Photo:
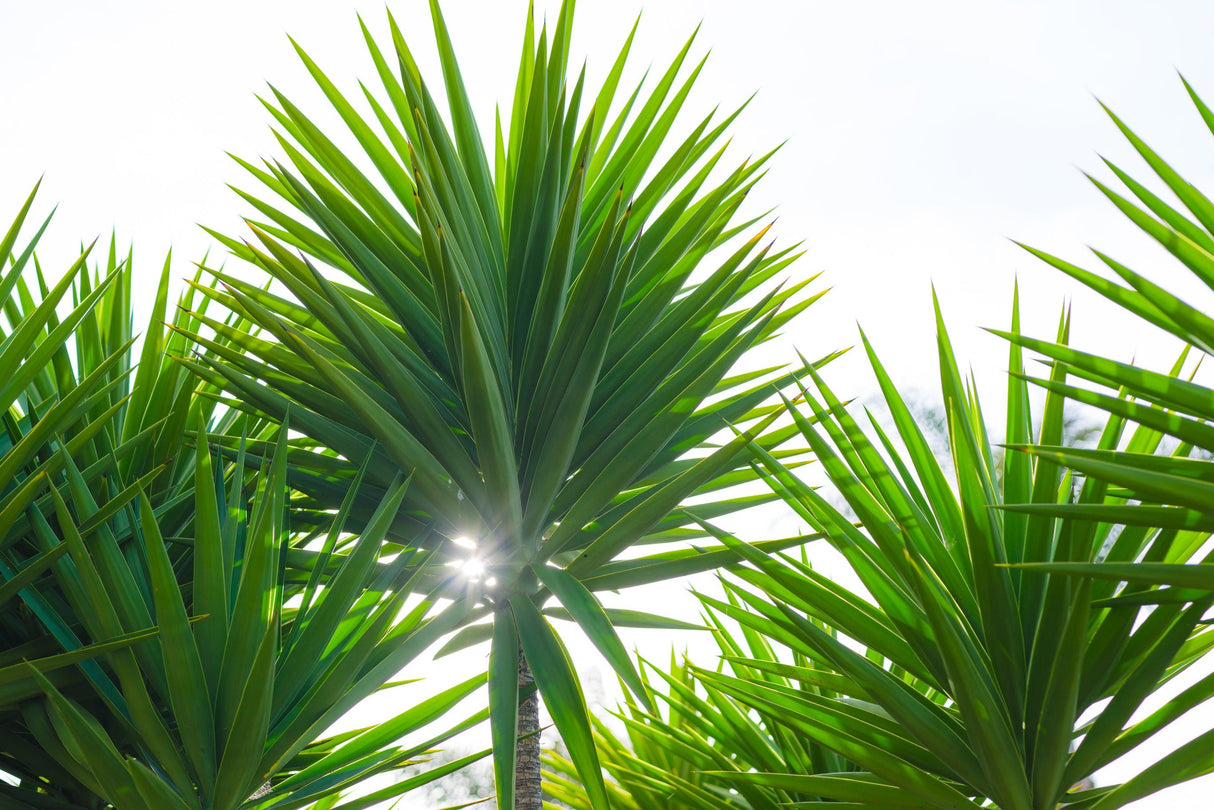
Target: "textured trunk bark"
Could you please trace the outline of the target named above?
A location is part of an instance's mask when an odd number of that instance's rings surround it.
[[[516,753],[515,790],[515,810],[542,810],[542,789],[540,757],[539,710],[539,692],[532,692],[530,696],[521,702],[518,709],[517,728],[518,739]],[[520,646],[518,684],[520,692],[531,687],[534,681],[529,665]]]

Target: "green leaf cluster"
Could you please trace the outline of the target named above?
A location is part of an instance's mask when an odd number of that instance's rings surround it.
[[[8,394],[1,464],[7,474],[0,510],[0,634],[0,768],[20,782],[0,786],[4,806],[27,808],[173,808],[302,807],[367,777],[419,761],[439,740],[480,720],[476,715],[419,745],[400,746],[398,740],[436,720],[485,681],[481,676],[419,703],[375,728],[332,736],[326,729],[351,705],[376,690],[452,625],[432,620],[433,598],[406,603],[430,556],[426,551],[383,542],[409,482],[397,481],[359,535],[343,531],[359,482],[352,481],[345,510],[318,523],[318,512],[288,490],[288,430],[220,405],[217,389],[201,383],[176,359],[189,350],[183,332],[197,327],[202,314],[189,308],[191,292],[166,326],[167,262],[137,366],[132,359],[130,257],[119,260],[113,242],[106,262],[90,268],[88,249],[53,288],[47,285],[33,248],[47,224],[19,251],[14,248],[34,199],[31,195],[0,246],[7,329],[1,353]],[[239,440],[233,457],[213,453],[209,429]],[[348,808],[371,806],[365,798],[339,805]],[[274,448],[262,458],[249,448]]]
[[[34,252],[50,218],[22,242],[33,193],[0,240],[0,764],[0,803],[26,810],[356,810],[399,797],[492,752],[499,808],[513,808],[522,667],[527,666],[569,753],[546,757],[549,797],[575,808],[965,808],[1110,810],[1214,768],[1210,730],[1119,786],[1075,787],[1214,696],[1214,675],[1197,680],[1156,710],[1147,702],[1210,650],[1214,580],[1206,563],[1214,513],[1214,396],[1192,371],[1188,355],[1214,352],[1214,319],[1099,250],[1095,254],[1120,282],[1031,248],[1036,256],[1186,344],[1166,374],[1070,347],[1068,311],[1051,341],[1020,334],[1018,295],[1012,302],[1003,447],[993,442],[971,377],[962,373],[937,305],[937,346],[950,464],[943,464],[871,344],[863,345],[890,419],[849,409],[820,374],[831,358],[753,369],[742,361],[817,299],[808,280],[785,283],[798,247],[776,248],[742,205],[769,160],[728,158],[726,132],[742,108],[681,123],[704,62],[690,59],[695,36],[650,80],[622,89],[635,27],[597,89],[570,63],[573,0],[565,0],[551,28],[527,14],[514,96],[489,129],[476,121],[445,20],[431,0],[442,87],[429,85],[392,15],[385,40],[362,28],[377,84],[346,96],[298,44],[303,65],[347,130],[338,141],[274,87],[264,99],[283,157],[257,164],[237,159],[255,182],[237,193],[253,210],[245,237],[213,233],[261,282],[203,259],[172,313],[167,257],[138,351],[131,314],[132,258],[88,249],[52,284]],[[1214,205],[1114,115],[1113,120],[1171,196],[1168,200],[1108,162],[1123,190],[1092,181],[1133,223],[1214,291]],[[722,659],[714,669],[675,659],[664,669],[633,659],[616,633],[622,625],[688,629],[665,616],[603,607],[601,593],[721,568],[723,594],[699,596]],[[332,723],[441,641],[444,653],[489,642],[486,669],[367,728],[333,732]],[[626,691],[622,735],[588,712],[576,669],[550,618],[574,622],[613,667]],[[422,762],[437,744],[488,719],[493,746],[360,797],[348,792],[369,778]],[[776,500],[792,508],[813,534],[750,544],[719,528],[719,518]],[[1108,414],[1095,449],[1065,446],[1067,402]],[[830,546],[862,584],[851,591],[810,565],[810,550]],[[833,500],[798,476],[811,453],[839,499]],[[487,685],[489,708],[451,722],[463,700]],[[1028,374],[1025,351],[1046,357],[1048,375]],[[1186,84],[1203,122],[1214,132],[1214,114]]]
[[[699,596],[718,630],[724,668],[686,670],[711,701],[669,675],[669,719],[650,714],[628,723],[636,761],[604,733],[619,784],[637,808],[660,807],[662,795],[696,808],[725,801],[745,808],[841,802],[860,807],[1114,808],[1214,768],[1205,735],[1124,783],[1076,792],[1072,788],[1098,770],[1164,731],[1185,712],[1214,696],[1214,678],[1202,678],[1160,708],[1148,709],[1151,696],[1207,653],[1214,640],[1205,617],[1214,602],[1214,592],[1186,589],[1164,599],[1149,588],[1161,570],[1192,571],[1209,539],[1209,530],[1146,520],[1123,522],[1128,494],[1093,476],[1080,478],[1049,455],[1010,450],[999,460],[971,384],[957,368],[951,341],[939,320],[939,358],[954,474],[950,480],[871,345],[864,344],[893,423],[891,430],[871,411],[863,428],[815,370],[791,413],[845,507],[808,485],[759,445],[752,445],[753,462],[775,492],[844,559],[863,587],[854,593],[788,553],[765,554],[705,523],[749,563],[724,577],[725,597]],[[1032,417],[1020,346],[1012,342],[1005,433],[1016,448],[1029,441],[1036,423],[1038,444],[1057,445],[1063,430],[1063,393],[1049,391],[1039,421]],[[1164,451],[1163,432],[1112,415],[1093,454],[1112,453],[1122,444],[1165,465],[1186,453]],[[767,750],[785,752],[784,739],[796,740],[819,756],[751,758],[752,740],[767,741]],[[672,768],[650,769],[639,752],[654,750],[677,762]],[[1096,582],[1068,575],[1098,569],[1110,575]],[[1056,361],[1050,380],[1064,385],[1068,368]],[[1066,345],[1069,317],[1064,313],[1056,344]],[[702,737],[694,743],[680,736],[687,725]]]
[[[702,63],[688,63],[691,39],[652,84],[618,94],[632,35],[596,91],[568,66],[573,3],[566,1],[551,29],[528,15],[513,104],[498,118],[492,155],[482,141],[442,13],[431,5],[443,92],[432,91],[392,16],[386,47],[363,28],[380,87],[348,99],[299,45],[298,55],[359,149],[341,147],[277,89],[265,98],[284,157],[258,166],[241,160],[260,190],[238,192],[256,211],[247,241],[216,233],[236,256],[260,268],[271,285],[256,286],[220,269],[207,269],[218,283],[199,292],[238,315],[237,329],[199,318],[217,337],[181,331],[209,353],[182,362],[204,381],[227,391],[235,407],[259,419],[286,420],[316,446],[291,455],[289,484],[318,510],[338,508],[357,463],[366,458],[363,483],[350,505],[350,524],[359,531],[399,475],[412,480],[385,540],[433,552],[436,566],[417,586],[470,606],[463,643],[492,638],[489,687],[500,803],[510,807],[520,654],[524,657],[579,771],[600,804],[606,801],[584,701],[571,660],[541,610],[554,598],[640,696],[641,682],[595,592],[710,569],[732,554],[696,523],[774,498],[731,495],[731,487],[756,480],[745,449],[753,441],[773,451],[795,431],[772,429],[781,408],[774,393],[807,373],[799,367],[732,371],[746,352],[765,342],[814,300],[805,282],[778,283],[797,250],[762,244],[767,230],[739,217],[739,209],[769,157],[729,164],[723,134],[739,111],[704,117],[684,134],[674,135]],[[707,545],[636,554],[638,547],[689,541]],[[454,580],[441,572],[471,564],[484,575]],[[716,445],[711,438],[736,424],[741,435]]]

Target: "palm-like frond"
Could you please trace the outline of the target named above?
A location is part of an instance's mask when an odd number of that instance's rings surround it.
[[[1074,400],[1109,411],[1117,417],[1149,427],[1180,443],[1181,448],[1168,462],[1143,454],[1142,448],[1112,448],[1107,452],[1081,453],[1054,447],[1031,448],[1027,451],[1061,462],[1085,476],[1104,480],[1140,505],[1126,509],[1127,519],[1208,530],[1214,520],[1214,464],[1209,457],[1214,451],[1214,395],[1209,387],[1187,377],[1183,362],[1165,374],[1015,333],[1007,338],[1064,364],[1070,374],[1088,385],[1032,380]],[[1175,200],[1165,200],[1111,161],[1104,161],[1123,187],[1119,190],[1093,177],[1090,181],[1139,229],[1159,243],[1204,285],[1214,292],[1214,203],[1181,176],[1108,108],[1109,116]],[[1209,355],[1214,349],[1214,321],[1206,313],[1210,307],[1191,303],[1161,287],[1149,278],[1096,249],[1095,255],[1122,283],[1027,246],[1028,251],[1139,317],[1182,340],[1192,350]],[[1186,89],[1206,125],[1214,132],[1214,115],[1186,81]]]
[[[738,243],[751,224],[736,217],[767,156],[726,171],[720,139],[736,111],[718,122],[710,114],[678,141],[669,138],[700,67],[681,78],[690,40],[649,91],[615,98],[631,37],[597,93],[568,71],[573,2],[567,2],[551,31],[528,21],[514,102],[491,158],[482,142],[442,15],[432,10],[449,109],[445,118],[392,18],[390,50],[363,31],[384,95],[362,88],[370,115],[362,116],[301,48],[299,56],[362,150],[357,160],[316,127],[300,108],[275,90],[267,101],[286,160],[245,166],[265,189],[241,194],[259,213],[250,243],[217,234],[240,257],[261,267],[280,287],[263,289],[216,270],[224,288],[203,291],[263,331],[260,336],[212,327],[241,352],[219,351],[209,338],[187,330],[212,356],[184,362],[203,379],[233,393],[251,412],[282,420],[290,407],[292,427],[346,459],[344,469],[301,452],[292,458],[292,484],[323,508],[340,502],[354,462],[371,457],[351,518],[365,521],[385,489],[403,470],[412,476],[403,514],[386,536],[435,550],[442,562],[461,566],[471,555],[459,538],[473,538],[483,578],[460,584],[480,605],[474,616],[494,616],[490,687],[501,801],[509,808],[520,646],[589,790],[605,801],[580,687],[560,641],[539,610],[554,595],[635,690],[641,684],[593,591],[711,568],[721,555],[675,552],[624,561],[620,556],[639,544],[706,537],[693,522],[753,504],[718,491],[751,478],[744,449],[752,440],[772,449],[791,432],[769,432],[777,407],[766,400],[805,372],[780,368],[727,376],[745,352],[768,339],[813,300],[800,284],[772,286],[797,253],[761,245],[766,228]],[[730,423],[742,426],[744,435],[719,447],[707,442]],[[689,497],[711,495],[695,508],[679,509]]]
[[[811,660],[813,669],[839,674],[839,699],[825,699],[761,680],[700,671],[700,680],[858,764],[864,775],[813,781],[819,798],[875,807],[972,809],[987,802],[1005,810],[1049,810],[1061,804],[1106,810],[1214,767],[1209,750],[1190,745],[1123,785],[1070,794],[1071,786],[1157,734],[1191,707],[1214,695],[1214,680],[1205,678],[1144,719],[1133,716],[1156,690],[1207,652],[1214,640],[1203,620],[1214,594],[1145,611],[1138,584],[1117,591],[1114,584],[1008,567],[1026,561],[1085,563],[1100,559],[1188,561],[1209,540],[1208,530],[1170,525],[1121,525],[1125,495],[1094,476],[1081,482],[1051,457],[1010,451],[998,462],[975,393],[962,379],[941,320],[939,327],[940,367],[955,481],[949,481],[871,347],[865,344],[895,425],[898,444],[872,416],[871,433],[860,426],[817,374],[797,424],[852,514],[845,513],[759,448],[754,451],[772,487],[849,562],[873,602],[860,598],[792,558],[769,558],[737,544],[755,568],[729,587],[742,607],[718,605],[731,619]],[[1005,434],[1013,445],[1029,442],[1032,420],[1020,349],[1012,344]],[[1113,416],[1101,435],[1098,454],[1125,443],[1164,464],[1173,457],[1159,449],[1163,433]],[[1045,402],[1038,440],[1045,445],[1060,444],[1064,397],[1052,388]],[[1055,362],[1051,380],[1062,385],[1069,367]],[[1065,346],[1069,320],[1064,316],[1057,342]]]
[[[1214,431],[1209,424],[1214,415],[1214,391],[1184,374],[1184,357],[1166,374],[1017,334],[1007,338],[1065,364],[1075,376],[1092,385],[1065,385],[1035,380],[1079,402],[1107,410],[1118,417],[1150,427],[1180,444],[1168,460],[1144,453],[1141,447],[1114,447],[1104,452],[1084,453],[1057,447],[1026,447],[1028,451],[1068,466],[1083,475],[1105,481],[1127,496],[1118,518],[1127,523],[1165,526],[1182,530],[1209,531],[1214,525]],[[1110,161],[1104,161],[1124,187],[1121,192],[1092,177],[1092,183],[1140,229],[1166,248],[1180,263],[1210,289],[1214,288],[1214,203],[1181,176],[1111,111],[1106,109],[1115,124],[1180,205],[1165,200]],[[1209,354],[1214,346],[1214,321],[1205,314],[1207,307],[1194,306],[1099,250],[1094,254],[1125,283],[1121,284],[1027,245],[1025,249],[1141,318],[1181,339],[1190,351]],[[1214,590],[1214,577],[1203,567],[1180,567],[1175,559],[1143,561],[1127,558],[1100,563],[1051,566],[1049,570],[1141,585],[1171,586],[1154,592],[1152,599],[1183,602]],[[1184,85],[1203,120],[1214,133],[1214,115],[1186,81]]]
[[[61,622],[38,592],[67,547],[33,538],[28,514],[50,502],[51,483],[64,482],[75,457],[96,461],[117,409],[122,407],[123,364],[129,345],[120,333],[124,307],[115,307],[126,288],[120,272],[91,277],[86,266],[91,245],[53,286],[48,285],[34,252],[50,221],[49,215],[24,245],[19,240],[37,194],[34,188],[0,242],[0,293],[4,321],[0,351],[0,402],[3,406],[4,430],[0,438],[0,577],[0,644],[0,715],[6,720],[0,746],[0,767],[15,775],[37,778],[63,775],[36,746],[21,738],[10,721],[21,698],[37,691],[24,660],[57,678],[74,671],[76,664],[95,669],[94,657],[106,651],[127,647],[140,638],[140,634],[95,637],[92,644],[75,637],[71,622]],[[3,785],[5,799],[23,808],[36,797],[32,791]],[[84,795],[77,797],[86,808],[95,797]],[[99,471],[90,468],[94,481]]]
[[[186,438],[186,420],[192,407],[218,427],[258,431],[257,423],[238,414],[215,415],[213,399],[199,399],[191,373],[163,357],[169,265],[166,261],[138,367],[132,355],[135,337],[131,315],[131,255],[121,256],[113,239],[101,261],[91,262],[95,247],[91,245],[53,286],[48,284],[34,252],[50,218],[25,245],[18,245],[19,233],[35,200],[32,193],[0,246],[0,263],[9,266],[0,286],[7,329],[3,346],[6,419],[0,470],[5,484],[0,522],[0,613],[4,618],[0,709],[9,732],[0,748],[0,767],[22,779],[22,801],[52,801],[69,796],[86,803],[98,801],[31,739],[20,715],[22,702],[41,692],[26,660],[60,684],[88,684],[104,697],[114,687],[103,663],[88,659],[126,647],[145,650],[138,642],[156,634],[134,599],[123,602],[129,627],[117,637],[91,634],[81,621],[100,609],[80,593],[68,594],[60,586],[74,566],[56,520],[53,488],[79,500],[86,518],[79,527],[86,537],[104,536],[110,572],[132,537],[132,501],[143,490],[168,535],[188,537],[193,520],[194,442]],[[169,350],[183,351],[184,338],[170,337]],[[182,328],[192,323],[183,311],[171,318]]]
[[[269,455],[263,437],[265,421],[219,405],[218,390],[202,383],[173,358],[188,348],[181,331],[197,327],[200,315],[187,305],[169,317],[167,260],[137,366],[132,359],[130,256],[120,259],[112,242],[108,258],[90,269],[87,251],[54,288],[47,288],[33,246],[13,250],[33,196],[0,246],[7,331],[2,353],[8,396],[2,464],[7,482],[0,506],[0,627],[5,645],[0,657],[0,768],[20,782],[0,786],[4,805],[25,808],[240,808],[264,784],[263,806],[299,806],[361,778],[421,759],[437,739],[404,748],[396,740],[431,721],[477,685],[476,680],[418,705],[378,729],[321,739],[327,725],[353,700],[377,689],[423,644],[426,610],[417,606],[403,624],[393,624],[406,593],[393,578],[407,579],[422,559],[416,551],[381,544],[385,516],[359,539],[343,535],[306,501],[292,510],[296,525],[286,526],[286,446],[268,478],[247,461]],[[208,428],[236,434],[235,458],[216,465],[208,445]],[[259,511],[248,508],[251,495],[263,503]],[[379,559],[400,552],[396,565]],[[238,328],[235,316],[220,327]]]
[[[790,729],[783,720],[762,709],[753,711],[696,676],[696,666],[673,655],[665,669],[650,664],[642,670],[652,711],[627,694],[619,718],[625,724],[622,737],[601,720],[595,723],[596,743],[605,769],[611,777],[612,806],[624,810],[718,810],[726,808],[773,810],[791,803],[814,799],[813,781],[823,775],[855,772],[857,768],[836,752]],[[725,602],[705,598],[705,616],[722,656],[719,672],[825,699],[839,696],[840,675],[813,668],[810,659],[795,650],[786,661],[777,652],[780,646],[745,625],[738,629],[722,618],[721,609],[736,610],[740,603],[729,593]],[[546,753],[546,791],[552,799],[577,810],[589,810],[591,805],[571,763],[554,752]]]
[[[434,600],[406,606],[410,582],[425,567],[428,554],[414,547],[396,546],[389,561],[383,540],[409,482],[397,481],[358,537],[342,533],[350,501],[321,538],[321,550],[310,555],[301,546],[314,536],[291,534],[286,479],[286,428],[267,468],[246,488],[243,462],[213,471],[209,452],[196,455],[193,531],[186,544],[166,542],[149,499],[139,495],[131,549],[121,550],[102,530],[80,531],[92,516],[88,489],[73,488],[67,498],[54,491],[54,520],[66,544],[71,567],[56,573],[57,584],[73,606],[90,638],[120,638],[149,625],[157,642],[106,651],[101,687],[80,692],[79,678],[55,681],[30,667],[45,700],[26,700],[20,705],[24,729],[74,780],[119,809],[159,810],[303,807],[362,779],[415,762],[436,742],[481,719],[474,717],[422,745],[402,746],[397,741],[436,719],[484,682],[483,675],[456,686],[368,729],[324,739],[324,731],[356,702],[379,689],[400,668],[450,626],[429,616]]]

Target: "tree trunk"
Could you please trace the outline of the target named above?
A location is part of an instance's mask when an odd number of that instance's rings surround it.
[[[539,711],[539,693],[533,690],[530,695],[519,704],[517,719],[517,739],[515,778],[515,810],[542,810],[542,790],[540,756]],[[520,645],[519,657],[518,686],[521,694],[532,687],[534,679]]]

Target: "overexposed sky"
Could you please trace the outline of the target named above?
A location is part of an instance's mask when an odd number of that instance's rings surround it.
[[[935,282],[961,355],[980,367],[985,394],[1000,396],[1006,347],[976,327],[1006,325],[1012,279],[1020,277],[1026,331],[1048,337],[1065,298],[1075,301],[1074,340],[1083,347],[1156,366],[1170,362],[1176,347],[1038,263],[1007,241],[1010,236],[1093,267],[1083,248],[1090,243],[1181,291],[1193,288],[1164,253],[1137,235],[1077,170],[1106,177],[1097,152],[1142,175],[1141,166],[1093,98],[1099,96],[1199,187],[1214,188],[1214,142],[1185,96],[1177,70],[1214,103],[1214,4],[1206,0],[927,0],[915,3],[772,0],[580,0],[573,51],[588,58],[591,81],[602,75],[642,6],[646,6],[633,52],[634,77],[649,63],[662,68],[697,23],[704,22],[692,55],[713,51],[686,114],[690,123],[718,102],[725,108],[760,92],[734,128],[736,159],[789,140],[749,202],[757,210],[778,206],[777,235],[808,247],[797,273],[824,272],[821,283],[834,288],[788,337],[810,357],[855,342],[859,320],[900,382],[930,392],[937,386],[929,285]],[[211,245],[199,222],[239,235],[245,207],[224,185],[245,181],[225,150],[248,158],[279,154],[255,95],[270,81],[312,113],[326,108],[285,38],[294,35],[339,85],[357,95],[355,77],[374,78],[357,25],[356,10],[376,32],[384,32],[382,3],[261,0],[200,2],[0,0],[0,221],[7,222],[34,181],[45,172],[42,210],[61,204],[42,254],[54,274],[78,242],[113,229],[136,246],[136,267],[150,285],[170,244],[183,276]],[[523,0],[448,0],[444,6],[477,111],[490,120],[494,101],[510,97],[525,7]],[[428,13],[422,0],[390,3],[425,68],[434,68]],[[1196,808],[1209,780],[1144,801],[1135,807]],[[838,391],[862,396],[873,388],[855,360],[847,359],[831,379]],[[536,7],[553,14],[551,0]]]
[[[1025,317],[1048,331],[1070,286],[1006,241],[1009,236],[1075,258],[1091,242],[1128,259],[1156,257],[1076,170],[1100,171],[1097,151],[1137,166],[1093,97],[1099,96],[1199,184],[1214,177],[1207,133],[1185,98],[1176,69],[1214,98],[1214,3],[1131,0],[819,3],[652,0],[644,10],[632,66],[663,65],[699,21],[704,22],[693,55],[713,50],[686,117],[759,94],[734,128],[738,159],[788,139],[752,204],[779,208],[778,235],[809,247],[800,272],[820,271],[834,291],[803,324],[796,340],[810,353],[852,343],[858,319],[895,366],[913,368],[932,350],[929,282],[936,283],[954,331],[1002,355],[1003,347],[968,327],[1005,324],[1011,279],[1018,272],[1032,305]],[[312,113],[326,107],[289,47],[286,32],[302,43],[341,86],[358,94],[355,77],[373,78],[354,16],[359,11],[375,31],[383,31],[383,4],[339,2],[18,2],[0,1],[0,211],[11,211],[37,177],[45,171],[44,199],[62,204],[52,239],[65,246],[116,227],[121,239],[132,239],[150,275],[171,243],[179,259],[198,259],[210,244],[197,221],[237,234],[244,209],[224,184],[245,179],[225,151],[248,157],[279,154],[268,132],[268,117],[254,97],[271,81]],[[524,4],[520,1],[448,0],[447,14],[475,102],[485,117],[512,88]],[[589,59],[591,79],[603,73],[643,2],[581,0],[573,50]],[[1076,330],[1125,355],[1145,350],[1141,334],[1098,328],[1111,309],[1077,296]],[[426,3],[409,0],[391,6],[424,62],[433,63]]]

